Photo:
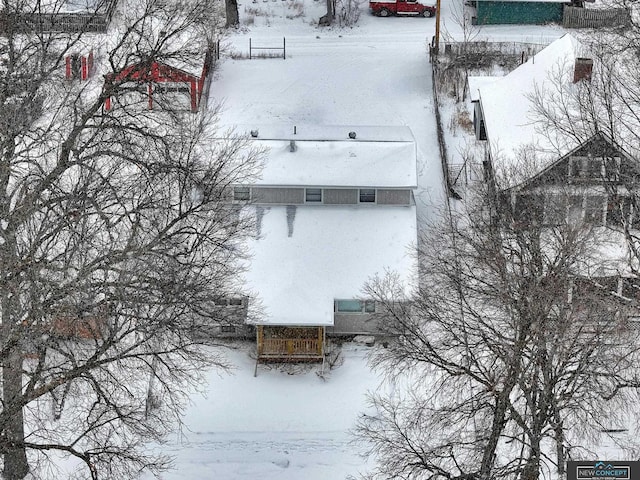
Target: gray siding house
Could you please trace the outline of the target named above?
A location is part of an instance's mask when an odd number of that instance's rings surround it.
[[[367,280],[393,269],[411,291],[418,269],[412,246],[416,245],[417,231],[416,209],[413,193],[417,185],[416,147],[412,132],[406,127],[345,127],[335,126],[251,127],[251,141],[268,152],[261,178],[251,185],[234,185],[233,201],[256,214],[256,238],[249,244],[252,257],[247,274],[247,287],[261,305],[259,320],[255,321],[259,360],[322,360],[326,335],[370,334],[378,332],[375,302],[363,297],[362,290]]]

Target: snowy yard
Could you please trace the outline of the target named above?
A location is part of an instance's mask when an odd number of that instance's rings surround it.
[[[365,391],[378,388],[379,381],[366,365],[367,347],[348,343],[343,350],[344,364],[328,373],[324,379],[317,375],[320,365],[293,365],[277,368],[260,365],[257,377],[253,377],[255,362],[249,355],[254,345],[243,343],[229,353],[229,358],[237,369],[230,375],[209,372],[206,397],[196,395],[185,419],[188,428],[182,440],[175,440],[163,451],[176,457],[176,469],[162,476],[165,480],[192,479],[214,479],[237,480],[259,478],[266,480],[315,480],[338,479],[364,471],[365,461],[358,453],[348,432],[364,405]]]

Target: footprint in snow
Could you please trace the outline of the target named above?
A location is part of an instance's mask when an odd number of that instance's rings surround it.
[[[284,459],[277,460],[272,462],[273,464],[282,468],[288,468],[290,464],[290,462],[288,459],[284,458]]]

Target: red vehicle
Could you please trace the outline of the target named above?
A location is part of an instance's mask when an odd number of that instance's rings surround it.
[[[384,0],[382,1],[370,0],[369,6],[373,14],[383,17],[387,17],[393,15],[408,15],[430,17],[434,16],[436,12],[436,7],[422,4],[415,0]]]

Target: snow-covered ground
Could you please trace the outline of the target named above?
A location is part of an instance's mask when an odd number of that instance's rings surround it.
[[[234,350],[228,351],[228,358],[236,367],[230,376],[213,370],[207,377],[208,384],[206,397],[195,395],[185,418],[188,431],[183,432],[183,438],[174,437],[162,451],[175,456],[176,469],[163,475],[165,480],[204,479],[240,480],[259,478],[263,480],[317,480],[338,479],[364,471],[366,465],[348,432],[363,408],[366,391],[377,389],[379,381],[366,365],[366,354],[369,347],[347,343],[343,349],[344,362],[340,367],[326,372],[325,378],[319,377],[320,365],[290,365],[278,368],[260,365],[254,378],[255,361],[251,356],[252,344],[239,342]]]
[[[212,83],[210,103],[223,102],[222,126],[276,124],[293,126],[297,124],[356,125],[402,125],[411,127],[417,143],[419,189],[416,198],[419,217],[428,221],[444,200],[441,168],[436,137],[431,75],[427,46],[434,34],[435,18],[378,18],[369,14],[366,2],[361,4],[362,14],[358,25],[352,28],[319,28],[316,21],[324,12],[324,2],[312,0],[243,1],[239,7],[243,27],[223,42],[236,59],[224,55]],[[189,479],[336,480],[366,470],[366,464],[349,434],[359,413],[366,408],[366,391],[379,388],[380,380],[366,365],[367,347],[347,343],[343,351],[344,363],[323,380],[316,373],[318,367],[292,367],[290,373],[261,366],[253,377],[255,362],[250,355],[250,345],[229,352],[229,359],[237,367],[231,376],[209,371],[206,397],[196,395],[186,414],[184,438],[173,438],[162,450],[175,456],[175,469],[162,476],[167,480]],[[527,41],[550,41],[563,34],[558,27],[507,26],[485,28],[481,37]],[[239,59],[248,55],[250,38],[253,46],[281,47],[284,37],[286,41],[286,59]],[[462,33],[453,19],[449,2],[442,2],[442,21],[447,31],[454,37]]]

